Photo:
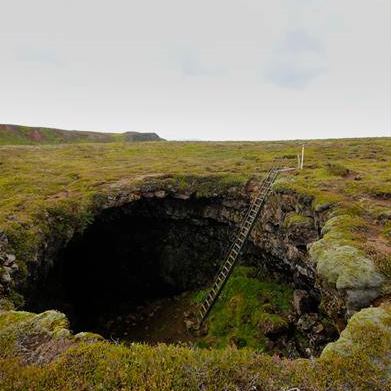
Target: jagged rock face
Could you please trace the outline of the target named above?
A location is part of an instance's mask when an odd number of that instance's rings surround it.
[[[307,253],[307,248],[319,239],[321,230],[327,218],[327,208],[315,211],[311,206],[311,199],[293,194],[276,193],[269,197],[264,207],[243,253],[247,263],[257,266],[271,276],[293,282],[296,288],[305,289],[313,298],[318,299],[321,291],[323,310],[334,318],[343,318],[346,314],[346,302],[350,303],[353,310],[364,307],[368,300],[368,291],[361,295],[354,291],[341,292],[319,280],[315,270],[316,266]],[[118,189],[105,196],[99,197],[100,201],[96,213],[96,218],[113,210],[136,210],[140,202],[149,203],[155,217],[183,224],[182,234],[171,233],[171,247],[177,247],[180,242],[184,252],[185,243],[204,243],[203,248],[214,246],[214,250],[205,256],[189,248],[189,253],[203,258],[204,269],[191,279],[198,284],[203,284],[209,279],[218,266],[218,260],[222,260],[224,253],[248,206],[249,199],[256,190],[258,185],[250,182],[245,191],[235,188],[222,195],[217,194],[203,198],[194,198],[194,191],[170,188],[163,186],[157,182],[152,184],[145,182],[137,189]],[[61,237],[49,234],[41,250],[29,264],[29,278],[28,282],[15,280],[17,263],[6,264],[13,260],[12,252],[5,253],[2,249],[0,261],[1,290],[7,294],[13,284],[19,292],[23,286],[34,286],[57,262],[59,253],[75,235],[76,227],[61,233]],[[165,252],[167,258],[172,258],[173,252],[167,244]],[[186,226],[198,226],[197,232],[193,231],[186,234]],[[209,232],[213,224],[217,225],[213,232]],[[193,261],[197,262],[196,257],[192,257]],[[376,297],[376,290],[371,297]],[[166,231],[164,227],[159,232]]]
[[[19,268],[17,264],[15,255],[10,252],[8,246],[8,239],[4,234],[0,232],[0,302],[2,296],[6,296],[10,291],[13,284],[13,277],[17,272]]]
[[[316,226],[316,220],[310,206],[303,203],[291,196],[272,196],[265,206],[251,235],[251,239],[256,247],[266,255],[262,257],[262,264],[265,270],[273,273],[275,277],[281,277],[289,281],[293,281],[294,285],[298,288],[306,289],[316,296],[315,287],[316,274],[314,266],[307,253],[306,245],[318,239],[318,230]],[[290,221],[288,220],[294,213],[298,216],[303,216],[298,219]]]
[[[141,299],[160,297],[207,286],[218,269],[248,207],[249,200],[256,187],[249,189],[245,192],[233,191],[228,194],[203,197],[195,197],[189,192],[176,192],[154,187],[135,192],[120,192],[115,196],[109,195],[100,206],[93,222],[82,234],[69,229],[64,237],[50,237],[30,270],[30,279],[24,292],[27,299],[26,309],[40,311],[54,308],[64,311],[72,319],[80,319],[80,313],[84,316],[79,328],[77,322],[72,324],[75,330],[87,329],[96,322],[100,313],[123,304],[119,300],[136,305]],[[322,224],[325,220],[324,212],[315,212],[311,206],[311,200],[290,194],[272,194],[265,204],[242,253],[241,262],[257,267],[259,274],[287,282],[302,292],[303,299],[297,305],[297,313],[292,315],[291,324],[297,324],[301,333],[308,335],[308,349],[316,355],[333,334],[334,330],[323,330],[318,314],[319,303],[324,301],[324,291],[317,278],[315,267],[307,252],[307,246],[318,239]],[[330,300],[340,299],[334,290],[330,290]],[[338,309],[344,308],[344,301],[340,300]],[[278,340],[284,341],[278,332]],[[289,339],[281,343],[290,344]]]
[[[61,244],[47,245],[46,260],[41,260],[41,268],[33,271],[34,282],[29,285],[34,288],[24,296],[32,299],[26,306],[38,312],[52,307],[57,303],[48,301],[48,296],[56,300],[64,294],[72,299],[73,308],[59,308],[68,313],[74,311],[85,314],[89,310],[99,314],[105,307],[109,308],[121,298],[136,302],[142,298],[163,296],[208,285],[224,258],[225,253],[248,207],[248,194],[225,197],[194,198],[186,193],[172,196],[163,190],[155,190],[140,195],[130,194],[118,201],[110,198],[96,217],[94,222],[80,235],[75,235],[65,249],[57,251]],[[268,199],[243,251],[242,262],[255,266],[264,274],[290,282],[297,288],[304,289],[315,302],[320,302],[319,290],[316,285],[316,273],[306,251],[306,243],[316,240],[318,236],[318,228],[309,203],[287,195],[274,195]],[[48,279],[42,278],[47,272],[51,273]]]

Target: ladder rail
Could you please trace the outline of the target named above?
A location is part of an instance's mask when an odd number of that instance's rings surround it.
[[[202,303],[199,315],[199,324],[201,325],[206,318],[215,303],[219,297],[221,292],[230,276],[239,258],[242,249],[255,223],[265,201],[271,190],[272,185],[279,174],[279,165],[278,165],[271,168],[262,182],[261,187],[255,198],[251,203],[241,223],[238,231],[232,244],[229,249],[208,293]]]
[[[254,197],[256,198],[252,201],[251,201],[250,205],[247,210],[246,213],[242,219],[239,228],[237,232],[233,237],[233,240],[224,258],[223,257],[224,261],[221,265],[217,273],[216,272],[216,276],[218,276],[223,268],[230,254],[233,247],[236,242],[238,236],[242,231],[244,227],[244,225],[247,220],[250,211],[253,207],[256,201],[257,197]],[[271,170],[269,170],[266,177],[263,180],[261,184],[261,189],[260,189],[258,194],[262,191],[264,183],[268,178],[270,175]]]

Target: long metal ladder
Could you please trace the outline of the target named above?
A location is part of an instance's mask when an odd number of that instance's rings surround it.
[[[254,200],[251,204],[241,224],[241,226],[233,242],[222,266],[217,274],[211,289],[201,305],[199,316],[199,325],[201,325],[208,315],[211,309],[218,298],[238,259],[242,248],[252,229],[262,207],[267,197],[271,190],[272,185],[276,179],[280,171],[278,167],[273,167],[268,172],[262,183],[259,191]]]

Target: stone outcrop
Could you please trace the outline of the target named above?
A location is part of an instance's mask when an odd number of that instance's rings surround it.
[[[80,333],[73,335],[69,329],[69,323],[65,315],[57,311],[51,310],[38,314],[34,314],[29,312],[13,311],[0,312],[0,345],[3,359],[5,357],[19,358],[23,363],[41,365],[51,362],[62,353],[79,342],[84,342],[91,343],[104,339],[100,336],[92,333]]]
[[[0,232],[0,307],[5,307],[10,305],[10,302],[5,300],[5,298],[10,292],[14,284],[14,277],[19,269],[17,264],[15,255],[11,252],[9,247],[8,240],[4,233]]]
[[[354,314],[349,321],[346,328],[342,332],[339,339],[332,343],[328,344],[321,354],[321,359],[326,360],[332,360],[336,358],[344,358],[353,359],[362,355],[366,352],[364,356],[367,361],[367,365],[374,365],[384,375],[384,389],[387,389],[387,385],[391,380],[391,356],[390,352],[391,340],[391,309],[389,304],[374,308],[366,308]]]

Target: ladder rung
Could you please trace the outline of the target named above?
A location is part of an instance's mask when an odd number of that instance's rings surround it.
[[[236,261],[242,247],[248,236],[256,218],[268,194],[271,190],[271,186],[277,177],[278,171],[273,167],[268,172],[262,183],[259,191],[255,199],[251,203],[242,223],[241,222],[241,227],[235,239],[227,257],[208,294],[201,306],[200,315],[201,318],[200,323],[204,320],[209,310],[217,299],[221,289]]]

